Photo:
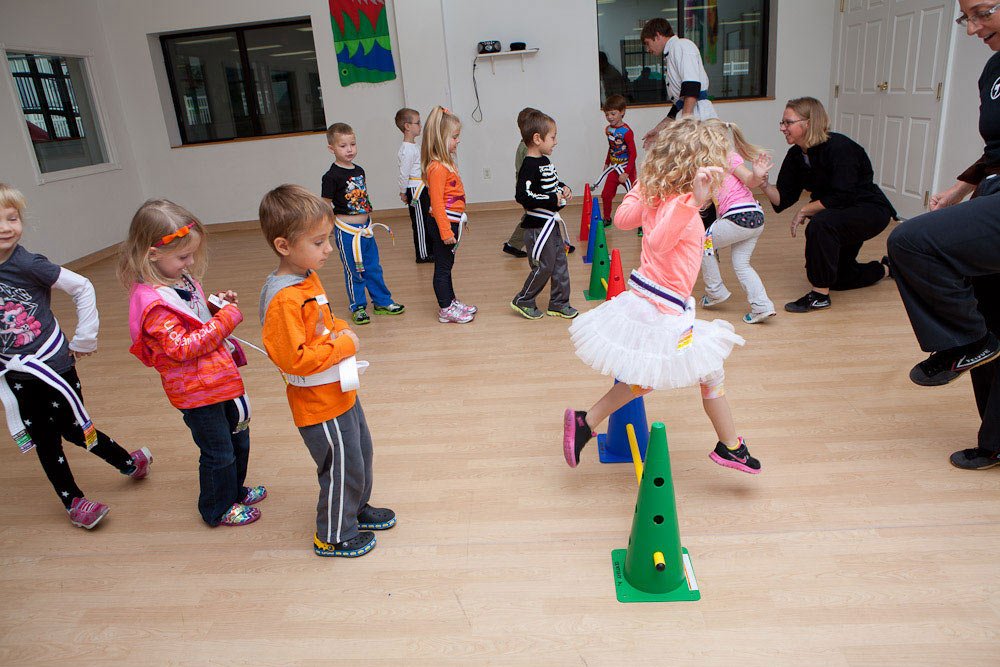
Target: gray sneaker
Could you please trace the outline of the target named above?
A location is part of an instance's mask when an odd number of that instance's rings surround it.
[[[574,319],[579,313],[579,311],[568,304],[558,309],[548,309],[545,313],[549,316],[558,317],[566,319]]]
[[[517,305],[513,300],[509,306],[516,312],[527,319],[534,320],[541,319],[543,315],[542,311],[534,307]]]

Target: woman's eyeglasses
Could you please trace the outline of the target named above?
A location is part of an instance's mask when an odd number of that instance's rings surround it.
[[[969,22],[980,25],[1000,9],[1000,4],[997,4],[988,9],[974,11],[970,17],[964,14],[955,19],[956,24],[962,27],[966,27]]]
[[[807,119],[787,120],[782,119],[778,124],[780,128],[785,128],[799,122],[803,122]]]

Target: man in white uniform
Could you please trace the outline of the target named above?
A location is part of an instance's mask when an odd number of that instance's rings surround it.
[[[645,23],[641,33],[641,39],[648,53],[663,58],[668,97],[674,105],[669,114],[643,137],[644,149],[648,149],[655,136],[674,118],[692,116],[700,120],[719,117],[707,95],[709,80],[702,61],[700,49],[690,40],[677,37],[668,21],[657,17]]]

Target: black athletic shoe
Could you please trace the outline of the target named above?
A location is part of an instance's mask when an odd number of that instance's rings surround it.
[[[578,465],[581,452],[585,445],[593,438],[595,434],[586,422],[586,412],[567,409],[564,413],[564,457],[569,466],[574,468]]]
[[[362,531],[354,538],[334,544],[324,542],[314,535],[314,551],[317,555],[325,557],[340,557],[353,558],[363,556],[374,548],[376,541],[374,533],[367,531]]]
[[[386,508],[377,508],[366,504],[364,508],[358,513],[359,528],[363,530],[374,531],[391,529],[396,523],[396,516],[393,510]]]
[[[761,464],[757,459],[750,455],[748,448],[742,437],[738,438],[739,445],[735,450],[731,450],[723,443],[719,441],[714,450],[710,455],[711,460],[722,466],[734,469],[751,474],[759,474],[761,471]]]
[[[885,266],[886,273],[886,277],[894,279],[894,273],[890,259],[887,255],[886,255],[881,258],[880,263]]]
[[[798,313],[805,313],[814,310],[829,308],[831,304],[829,296],[811,290],[807,294],[795,301],[791,302],[785,304],[784,308],[787,312]]]
[[[1000,356],[1000,342],[992,333],[988,333],[983,339],[971,344],[933,353],[929,357],[912,368],[909,375],[911,381],[922,386],[939,386],[944,385],[958,378],[961,373],[989,362]]]
[[[505,242],[502,247],[502,252],[513,256],[519,258],[523,258],[527,257],[528,253],[509,244],[510,243]]]
[[[977,448],[963,450],[953,453],[950,457],[950,461],[952,465],[958,468],[966,470],[982,470],[998,466],[1000,466],[1000,451],[992,452],[977,447]]]

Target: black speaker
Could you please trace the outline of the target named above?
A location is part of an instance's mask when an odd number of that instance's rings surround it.
[[[515,51],[526,50],[526,42],[510,42],[510,50]]]

